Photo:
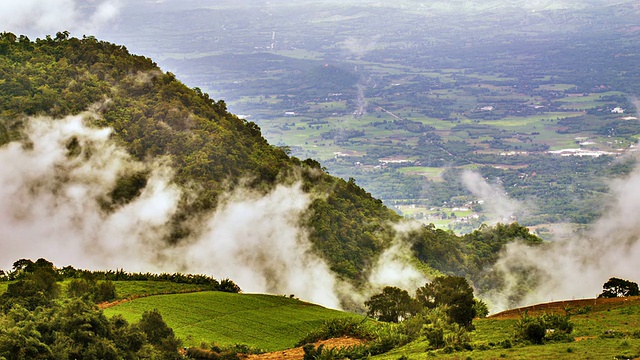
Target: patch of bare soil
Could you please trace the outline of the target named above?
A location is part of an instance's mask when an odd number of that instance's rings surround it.
[[[576,310],[587,307],[591,307],[591,311],[599,311],[632,305],[636,305],[640,304],[640,296],[634,296],[632,297],[606,298],[571,300],[560,301],[542,304],[538,304],[520,308],[504,311],[488,317],[494,319],[516,319],[526,312],[532,316],[540,315],[544,313],[558,313],[565,314],[568,309],[569,314],[575,314]]]
[[[275,360],[279,359],[296,360],[302,360],[304,357],[304,352],[302,347],[295,348],[257,355],[250,355],[245,359],[252,360]],[[324,345],[324,347],[328,349],[335,348],[346,348],[352,346],[363,344],[365,342],[360,339],[344,337],[315,342],[314,346]]]
[[[97,304],[98,308],[100,309],[104,309],[108,308],[127,302],[132,300],[132,298],[125,298],[127,299],[122,299],[111,302],[102,302]]]

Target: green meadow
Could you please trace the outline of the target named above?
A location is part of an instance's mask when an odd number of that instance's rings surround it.
[[[185,346],[196,346],[204,342],[208,343],[215,342],[221,345],[243,344],[267,351],[272,351],[290,348],[305,335],[329,319],[345,317],[356,317],[356,315],[326,308],[287,297],[257,294],[235,294],[209,291],[185,294],[161,295],[135,299],[104,310],[105,314],[110,317],[119,314],[130,322],[138,322],[143,312],[158,309],[168,326],[172,327],[176,335],[184,341]]]

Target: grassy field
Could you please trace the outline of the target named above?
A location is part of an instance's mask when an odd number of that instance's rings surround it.
[[[514,324],[519,316],[517,310],[489,318],[474,321],[476,330],[471,333],[471,344],[475,350],[446,354],[441,351],[427,351],[428,345],[427,340],[419,340],[385,354],[374,357],[374,359],[397,359],[404,355],[409,359],[531,359],[607,359],[638,358],[640,354],[640,337],[637,333],[640,329],[640,297],[621,299],[599,299],[597,303],[592,299],[572,302],[562,302],[539,305],[537,310],[528,309],[531,316],[547,312],[557,312],[564,314],[564,309],[569,309],[574,327],[572,334],[575,340],[571,342],[559,342],[535,345],[516,344],[509,348],[496,345],[505,340],[513,341]]]
[[[306,334],[320,325],[327,319],[356,316],[351,314],[325,308],[286,297],[255,294],[234,294],[219,292],[199,292],[190,294],[161,295],[136,299],[104,310],[108,318],[120,313],[130,322],[137,322],[144,311],[158,309],[166,322],[184,342],[185,346],[192,346],[213,342],[223,345],[244,344],[267,351],[274,351],[291,347]]]
[[[173,283],[166,281],[115,281],[117,296],[120,299],[124,299],[148,295],[165,294],[173,293],[190,292],[205,290],[209,290],[201,285]]]

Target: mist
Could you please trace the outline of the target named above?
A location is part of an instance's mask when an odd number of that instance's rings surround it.
[[[524,204],[517,200],[510,198],[502,186],[497,183],[491,184],[486,181],[479,173],[467,170],[462,173],[462,181],[466,189],[468,190],[481,201],[488,218],[487,223],[492,224],[500,222],[505,223],[509,223],[525,212],[525,208]]]
[[[302,191],[300,182],[277,186],[266,194],[239,186],[220,197],[218,207],[209,214],[194,215],[184,224],[192,234],[176,244],[167,241],[171,232],[173,216],[178,212],[181,199],[194,196],[172,182],[173,172],[167,159],[158,159],[146,164],[135,160],[111,139],[112,129],[91,128],[85,124],[97,114],[87,113],[62,119],[38,118],[29,119],[22,141],[11,142],[0,148],[0,163],[3,169],[0,177],[0,269],[10,269],[14,261],[23,258],[45,258],[60,267],[70,265],[79,268],[98,270],[117,269],[144,272],[179,272],[206,274],[221,279],[230,278],[246,292],[294,295],[308,301],[339,309],[343,301],[360,304],[370,295],[388,285],[396,285],[411,290],[425,282],[423,275],[411,266],[409,246],[398,241],[381,255],[377,263],[363,271],[370,274],[371,285],[357,291],[347,282],[338,279],[323,259],[315,253],[301,220],[314,197]],[[140,171],[149,173],[146,185],[137,197],[123,205],[106,205],[118,179],[125,175]]]
[[[93,115],[86,114],[60,120],[42,118],[30,119],[23,142],[14,142],[0,148],[0,159],[3,169],[0,179],[0,197],[4,200],[0,206],[0,268],[9,269],[14,261],[21,258],[46,258],[59,266],[71,265],[89,269],[124,269],[128,271],[172,272],[177,271],[208,274],[221,278],[231,278],[246,292],[291,293],[313,302],[336,308],[340,306],[334,294],[334,278],[325,262],[310,252],[310,244],[298,221],[310,202],[310,197],[302,192],[299,185],[279,186],[266,196],[240,189],[227,195],[214,213],[190,220],[194,236],[175,246],[164,241],[170,232],[170,220],[177,211],[183,191],[171,182],[172,169],[160,159],[150,164],[137,162],[110,140],[111,130],[88,128],[82,119]],[[147,184],[139,196],[129,203],[110,210],[101,205],[115,185],[118,178],[129,171],[151,171]],[[71,152],[68,145],[76,140],[81,153]]]
[[[515,307],[559,300],[596,297],[602,290],[602,285],[611,277],[625,278],[634,281],[640,280],[640,276],[637,272],[637,260],[640,255],[640,225],[633,215],[640,211],[640,195],[637,190],[640,186],[640,169],[636,168],[628,177],[610,181],[610,201],[607,205],[605,214],[595,222],[582,230],[564,231],[554,231],[554,239],[540,246],[531,247],[519,242],[508,244],[492,270],[500,274],[504,280],[503,286],[480,295],[489,302],[493,312]],[[475,172],[466,172],[463,176],[463,182],[472,193],[484,201],[485,208],[495,215],[492,220],[506,222],[510,216],[521,213],[523,207],[528,206],[510,198],[498,184],[490,184]]]
[[[95,2],[90,2],[74,0],[23,0],[19,1],[0,1],[0,22],[3,28],[2,30],[34,37],[54,34],[57,32],[67,30],[73,33],[92,34],[115,18],[120,12],[121,4],[120,0],[106,0]]]
[[[368,279],[370,290],[370,295],[379,291],[386,286],[395,286],[413,293],[419,287],[423,286],[428,280],[424,273],[418,270],[414,265],[415,258],[411,249],[411,245],[407,242],[405,234],[420,226],[420,223],[406,221],[395,226],[396,233],[397,235],[390,247],[383,251],[377,260],[370,274]]]
[[[640,195],[637,190],[640,185],[640,169],[636,169],[628,178],[613,181],[611,185],[611,194],[614,200],[610,203],[607,213],[583,232],[577,232],[539,248],[529,248],[519,244],[510,244],[495,268],[508,276],[516,268],[528,267],[530,270],[526,280],[531,282],[535,290],[524,297],[521,303],[526,304],[562,299],[583,298],[592,298],[602,292],[602,286],[611,276],[636,281],[640,280],[636,261],[640,255],[640,225],[634,216],[640,209]],[[506,289],[515,290],[517,284],[511,282]]]
[[[24,141],[11,143],[0,148],[0,163],[3,169],[0,179],[0,236],[3,240],[0,253],[0,268],[8,269],[16,259],[45,257],[59,264],[88,268],[125,268],[129,270],[158,270],[157,266],[149,269],[160,250],[148,245],[167,234],[169,220],[175,212],[180,196],[180,190],[170,183],[171,170],[160,163],[146,165],[135,161],[123,150],[110,141],[110,129],[91,129],[84,125],[85,114],[55,121],[44,118],[30,119],[27,127]],[[114,187],[118,178],[130,171],[147,169],[151,171],[147,185],[135,200],[112,211],[106,211],[100,204]],[[67,146],[76,140],[80,153],[72,153]]]

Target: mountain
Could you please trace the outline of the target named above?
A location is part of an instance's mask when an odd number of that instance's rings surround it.
[[[446,272],[483,280],[504,244],[524,235],[530,245],[541,241],[518,224],[482,229],[464,238],[429,226],[410,225],[408,230],[400,230],[401,218],[355,183],[329,175],[316,160],[290,157],[286,149],[268,144],[256,124],[229,113],[223,101],[216,101],[197,88],[191,90],[170,73],[163,73],[151,59],[130,54],[125,47],[98,40],[94,37],[72,38],[65,32],[36,41],[9,33],[0,34],[0,150],[5,150],[8,173],[24,172],[21,184],[14,178],[1,179],[5,190],[4,217],[9,220],[2,235],[8,239],[3,262],[26,256],[81,260],[79,266],[129,267],[143,260],[156,268],[195,272],[221,272],[239,282],[243,290],[257,271],[262,282],[253,291],[283,292],[292,289],[312,293],[320,303],[326,289],[337,289],[337,281],[363,288],[378,267],[396,263],[407,257],[431,273]],[[51,150],[44,138],[65,132],[56,127],[78,128],[73,121],[42,122],[41,117],[61,119],[79,115],[92,128],[54,139]],[[33,175],[41,160],[25,161],[37,153],[44,157],[63,144],[62,159],[52,163],[49,175]],[[321,77],[326,70],[352,84],[336,67],[314,69],[310,76]],[[386,265],[381,255],[400,249],[404,256],[393,255]],[[34,199],[38,196],[49,204],[41,209]],[[103,128],[112,129],[108,136],[93,132]],[[24,221],[43,216],[45,224]],[[425,281],[424,275],[416,275],[414,281]],[[216,231],[229,225],[234,231]],[[168,173],[166,183],[157,179]],[[335,298],[328,304],[338,306]]]

